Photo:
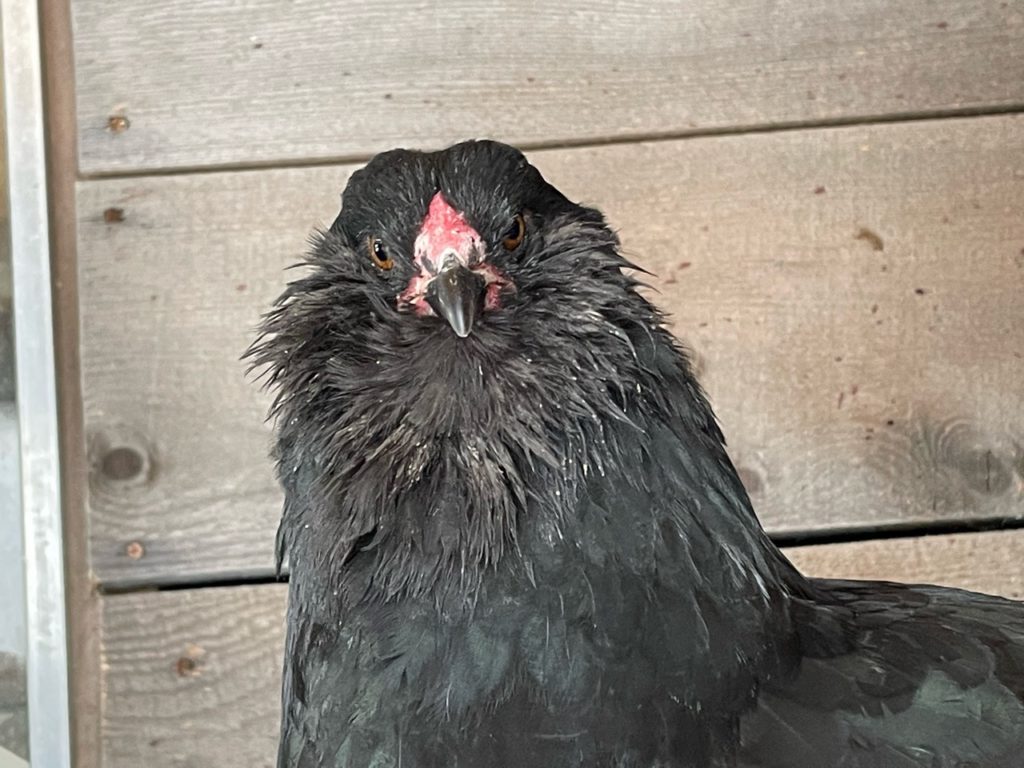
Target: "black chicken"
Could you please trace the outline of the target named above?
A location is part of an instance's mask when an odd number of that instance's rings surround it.
[[[935,587],[809,579],[799,574],[765,535],[729,459],[712,411],[661,315],[644,297],[600,212],[568,201],[514,148],[492,142],[466,142],[434,154],[400,150],[380,154],[349,180],[338,220],[315,239],[306,274],[286,287],[249,354],[276,390],[277,460],[285,501],[277,551],[291,566],[280,765],[358,768],[649,768],[727,766],[742,768],[987,768],[1024,765],[1024,607],[1012,601]]]

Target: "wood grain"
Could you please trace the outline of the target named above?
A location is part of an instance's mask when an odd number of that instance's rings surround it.
[[[103,670],[104,705],[101,719],[103,768],[165,766],[270,768],[275,764],[286,586],[276,585],[147,593],[104,598],[102,666]]]
[[[1019,2],[938,0],[830,0],[826,2],[735,0],[571,0],[567,2],[459,0],[445,3],[308,0],[124,0],[72,0],[81,171],[91,174],[231,164],[257,164],[360,157],[396,145],[437,146],[470,136],[492,136],[516,143],[551,145],[602,139],[714,131],[733,128],[958,111],[1003,110],[1024,105],[1024,13]]]
[[[961,519],[1021,518],[1024,511],[1024,218],[1024,119],[1004,116],[536,152],[531,156],[553,183],[606,211],[631,256],[658,275],[656,300],[671,313],[674,330],[691,346],[741,471],[767,528],[776,532],[821,531]],[[78,199],[84,409],[90,462],[89,503],[93,568],[106,584],[184,581],[268,573],[279,500],[267,458],[270,428],[262,423],[266,402],[237,363],[261,312],[285,284],[284,266],[299,259],[310,227],[331,221],[350,166],[81,182]],[[110,223],[104,211],[121,211]]]
[[[75,177],[77,172],[74,74],[70,0],[40,0],[39,5],[44,82],[47,171],[55,355],[56,359],[60,449],[61,493],[68,637],[74,638],[69,647],[69,669],[72,764],[77,768],[98,768],[100,756],[100,602],[91,568],[85,456],[80,361]]]
[[[1024,530],[928,536],[903,539],[869,540],[839,544],[792,547],[785,549],[786,554],[801,571],[811,576],[853,579],[872,579],[914,583],[935,584],[1002,596],[1017,600],[1024,600]]]
[[[277,741],[279,686],[286,587],[280,585],[110,595],[104,599],[104,685],[106,693],[102,722],[104,768],[167,767],[249,768],[273,765]],[[1019,599],[1024,593],[1024,570],[1021,565],[1024,531],[1012,531],[798,548],[787,551],[802,568],[815,575],[907,580],[988,591]]]

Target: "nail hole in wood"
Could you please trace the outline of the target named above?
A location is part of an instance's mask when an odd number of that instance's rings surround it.
[[[109,132],[117,134],[122,133],[130,127],[130,122],[126,116],[122,115],[112,115],[108,117],[107,128]]]
[[[125,213],[123,208],[117,207],[108,207],[103,212],[103,219],[105,223],[110,224],[123,222],[125,218]]]
[[[145,547],[140,541],[131,541],[125,547],[125,553],[131,560],[138,560],[145,556]]]

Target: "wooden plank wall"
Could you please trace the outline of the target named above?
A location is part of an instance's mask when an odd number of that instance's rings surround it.
[[[120,595],[106,600],[104,619],[108,638],[103,647],[107,705],[103,713],[103,764],[112,768],[147,766],[216,766],[220,768],[250,768],[274,765],[278,720],[280,665],[283,643],[284,584]],[[1024,547],[1024,530],[924,538],[859,542],[854,544],[801,547],[787,550],[796,563],[809,573],[856,578],[884,575],[897,580],[950,584],[1024,599],[1024,579],[1019,560]],[[968,566],[980,559],[986,563],[985,570]]]
[[[1024,326],[1022,248],[1024,197],[1024,118],[999,117],[708,138],[536,152],[530,155],[557,186],[606,210],[635,260],[656,274],[660,302],[673,313],[673,326],[692,348],[765,522],[775,531],[809,531],[968,518],[1011,518],[1020,512],[1024,363],[1018,330]],[[102,582],[118,585],[269,574],[279,498],[266,457],[270,434],[262,419],[266,404],[238,362],[261,312],[282,288],[284,267],[299,258],[311,227],[331,220],[350,165],[93,181],[82,185],[79,196],[84,410],[91,468],[89,505],[94,568]]]
[[[555,3],[538,0],[468,0],[431,4],[407,0],[271,0],[129,1],[73,0],[81,171],[107,174],[231,164],[247,165],[358,157],[395,145],[437,146],[465,136],[496,135],[519,144],[546,145],[879,117],[1018,108],[1021,104],[1020,1],[902,0],[830,0],[826,2],[735,0],[571,0]]]
[[[85,488],[68,528],[86,531],[87,574],[100,627],[99,660],[83,646],[77,690],[98,687],[99,711],[80,711],[79,764],[87,766],[257,766],[273,764],[284,587],[268,583],[279,499],[268,459],[267,402],[238,362],[262,310],[284,285],[283,267],[300,259],[309,230],[332,219],[347,175],[373,152],[399,144],[429,147],[480,134],[520,143],[549,179],[571,196],[605,209],[631,257],[655,273],[651,288],[693,353],[761,517],[775,535],[837,542],[789,550],[798,564],[815,574],[941,582],[1021,597],[1024,591],[1024,245],[1024,32],[1024,3],[993,0],[828,0],[824,2],[539,2],[311,0],[70,0],[63,23],[51,22],[74,62],[75,204],[78,338],[81,420],[68,425],[71,486]],[[1007,527],[995,533],[953,533],[978,527]]]

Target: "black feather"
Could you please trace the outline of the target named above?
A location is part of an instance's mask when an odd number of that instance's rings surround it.
[[[643,296],[599,211],[568,202],[515,149],[492,142],[468,142],[434,154],[398,150],[380,155],[350,179],[337,221],[317,236],[303,275],[287,286],[248,355],[276,393],[277,463],[286,501],[277,545],[291,572],[280,765],[397,768],[460,767],[849,766],[1008,766],[1024,745],[1024,613],[1018,603],[936,588],[812,581],[799,575],[764,535],[729,458],[711,409],[661,315]],[[415,273],[411,249],[429,202],[439,190],[489,244],[487,258],[516,285],[462,340],[441,320],[403,311],[396,298]],[[512,254],[499,246],[513,216],[526,212],[525,244]],[[380,239],[396,266],[382,272],[363,249],[368,238]]]

